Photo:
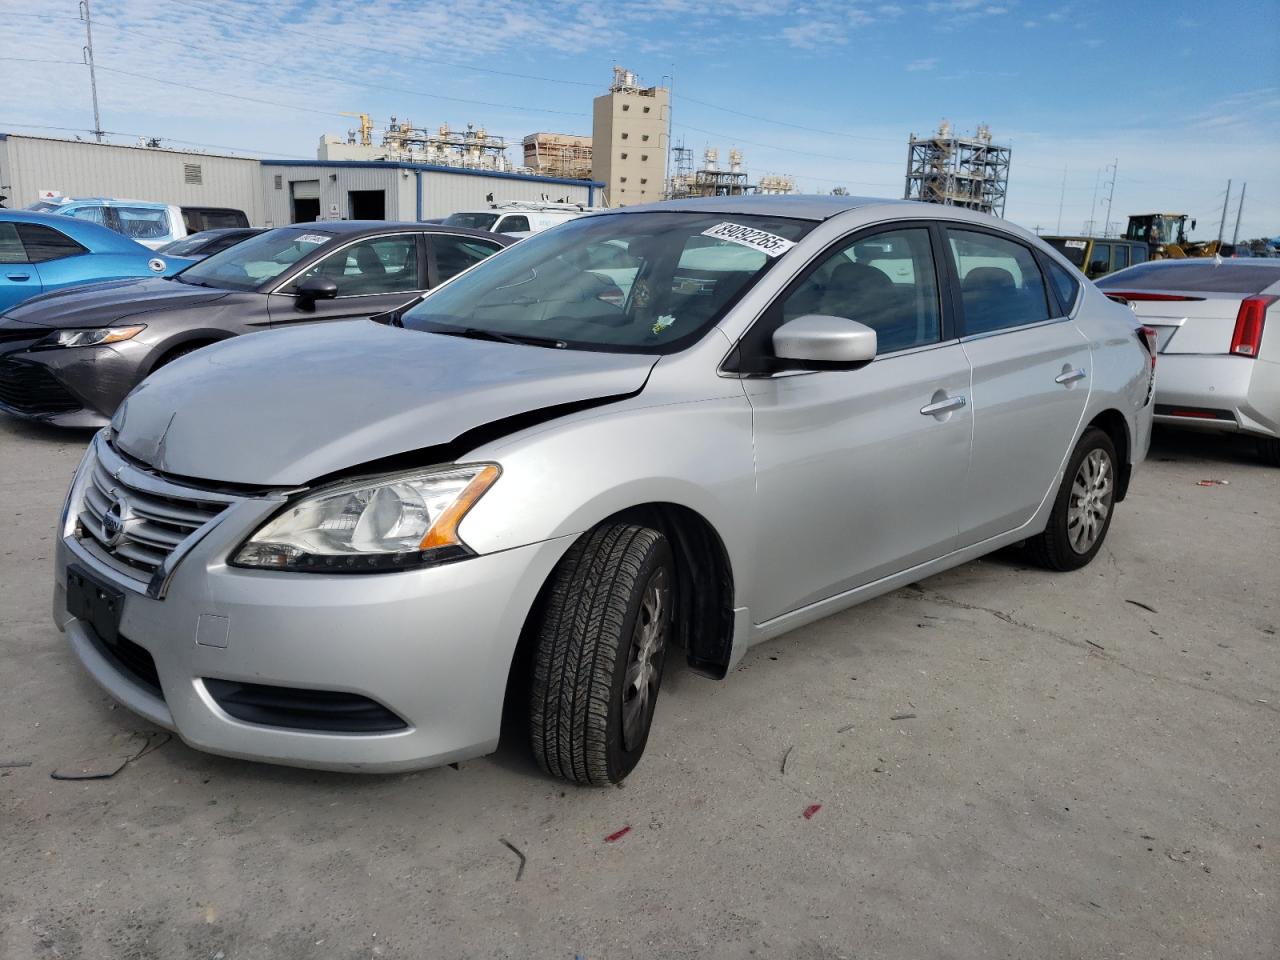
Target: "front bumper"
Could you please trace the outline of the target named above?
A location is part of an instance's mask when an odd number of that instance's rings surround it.
[[[1264,360],[1225,355],[1177,354],[1162,353],[1158,358],[1155,393],[1156,423],[1219,432],[1241,432],[1263,437],[1280,437],[1280,364]],[[1195,416],[1196,411],[1207,412]]]
[[[177,734],[190,746],[217,754],[296,766],[349,771],[382,772],[428,767],[488,753],[497,746],[507,680],[517,642],[540,588],[572,539],[562,538],[430,568],[387,574],[334,576],[245,570],[228,566],[225,558],[279,502],[246,501],[236,505],[183,557],[169,580],[163,600],[146,596],[145,585],[106,565],[72,535],[61,537],[57,547],[53,613],[85,669],[116,701]],[[221,708],[203,678],[358,694],[386,707],[406,723],[402,730],[372,734],[292,729],[238,720]],[[67,568],[72,562],[125,593],[119,634],[151,655],[160,690],[155,690],[110,651],[87,623],[69,616],[66,608]]]
[[[106,425],[117,407],[139,379],[139,372],[149,350],[144,344],[126,341],[118,344],[64,349],[30,350],[29,344],[9,345],[0,357],[0,411],[16,417],[68,427],[100,427]],[[40,336],[48,335],[50,328],[38,328]]]

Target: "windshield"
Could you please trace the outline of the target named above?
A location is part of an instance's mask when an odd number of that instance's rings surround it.
[[[202,234],[196,234],[187,238],[170,242],[159,248],[157,252],[169,254],[175,256],[185,256],[200,249],[214,239]]]
[[[1048,243],[1078,268],[1083,268],[1087,245],[1087,241],[1078,239],[1052,238],[1047,238]]]
[[[568,348],[644,353],[672,353],[699,338],[792,244],[814,227],[811,222],[760,216],[731,216],[678,212],[651,212],[594,216],[574,220],[521,242],[433,293],[400,319],[409,328],[529,339]]]
[[[252,237],[207,258],[181,272],[177,277],[181,282],[239,291],[251,291],[279,277],[294,264],[324,244],[335,241],[333,235],[295,228],[280,228]]]
[[[495,213],[473,212],[460,212],[451,215],[443,220],[444,225],[480,230],[489,230],[493,225],[499,216]]]

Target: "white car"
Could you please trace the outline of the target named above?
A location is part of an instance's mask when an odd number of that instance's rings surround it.
[[[1242,433],[1256,438],[1260,457],[1266,462],[1280,467],[1280,328],[1264,336],[1267,321],[1280,326],[1280,262],[1262,259],[1185,259],[1153,261],[1131,267],[1100,279],[1097,284],[1109,297],[1126,299],[1141,321],[1155,330],[1160,361],[1155,390],[1155,422],[1212,431]]]
[[[514,202],[507,204],[495,204],[485,209],[458,211],[443,220],[444,225],[480,230],[524,237],[592,212],[592,208],[573,204],[544,204]]]

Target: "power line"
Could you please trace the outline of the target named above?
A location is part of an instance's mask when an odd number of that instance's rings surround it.
[[[256,154],[266,156],[308,160],[313,158],[302,155],[259,150],[252,148],[194,141],[165,136],[158,139],[168,142],[203,148],[233,151],[251,155]],[[0,128],[17,128],[77,133],[94,133],[92,129],[84,128],[0,121]],[[150,139],[155,134],[147,134],[109,130],[105,130],[101,132],[111,136]]]

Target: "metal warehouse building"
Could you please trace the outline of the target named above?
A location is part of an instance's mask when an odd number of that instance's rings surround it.
[[[128,146],[0,133],[0,193],[8,197],[7,207],[22,208],[36,201],[43,190],[56,190],[67,196],[107,197],[153,201],[189,206],[229,207],[245,211],[251,223],[261,224],[265,218],[260,162],[256,159],[138,146]]]
[[[41,191],[54,190],[66,195],[155,201],[187,206],[228,207],[245,211],[252,225],[269,227],[324,219],[363,219],[414,220],[446,216],[456,211],[486,207],[490,195],[494,202],[551,200],[592,205],[601,195],[602,183],[480,169],[390,161],[279,161],[172,150],[158,147],[119,145],[0,133],[0,191],[10,208],[22,208],[37,200]]]
[[[446,216],[459,210],[484,208],[491,194],[493,202],[550,200],[593,205],[603,184],[595,182],[486,170],[390,161],[262,161],[267,226],[319,219],[387,219],[411,221]]]

